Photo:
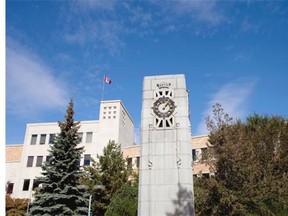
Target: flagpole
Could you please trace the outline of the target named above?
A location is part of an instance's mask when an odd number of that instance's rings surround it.
[[[104,89],[104,84],[105,74],[102,80],[102,96],[101,101],[103,101]]]

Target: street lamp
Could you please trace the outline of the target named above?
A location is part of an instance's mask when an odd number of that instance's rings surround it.
[[[90,193],[89,198],[89,205],[88,212],[88,216],[92,215],[91,214],[90,211],[91,213],[91,205],[92,195]]]
[[[89,201],[88,212],[88,216],[91,216],[91,209],[92,195],[92,191],[90,191],[89,194]],[[105,186],[101,185],[96,185],[91,189],[95,190],[99,190],[97,189],[104,190],[105,188]]]

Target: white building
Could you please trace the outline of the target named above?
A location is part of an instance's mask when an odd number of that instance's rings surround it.
[[[21,156],[20,162],[16,155],[15,160],[10,157],[10,161],[6,165],[6,182],[9,182],[8,186],[13,198],[31,198],[34,189],[37,185],[35,178],[41,176],[41,165],[49,156],[48,150],[55,135],[60,132],[58,123],[47,123],[27,124],[23,147],[20,152]],[[79,134],[82,137],[82,141],[80,145],[85,147],[85,151],[79,165],[84,166],[90,165],[91,158],[96,159],[98,154],[102,154],[104,148],[110,140],[114,140],[117,143],[121,144],[122,148],[133,145],[134,133],[134,124],[131,117],[120,100],[115,100],[111,101],[102,101],[100,107],[99,120],[89,121],[81,121],[80,125]],[[11,155],[13,151],[8,153]]]
[[[33,193],[33,183],[35,178],[41,175],[41,169],[38,165],[47,160],[49,143],[50,137],[59,132],[58,123],[51,123],[28,124],[26,130],[24,144],[6,145],[6,172],[5,181],[7,185],[6,193],[10,194],[14,198],[30,198]],[[89,164],[91,158],[96,159],[96,155],[102,153],[103,147],[107,144],[109,140],[114,140],[122,145],[124,158],[127,158],[127,163],[132,165],[135,170],[139,167],[140,155],[140,145],[133,144],[133,132],[134,128],[133,121],[121,101],[101,101],[99,120],[93,121],[81,121],[79,132],[83,135],[81,145],[85,146],[85,152],[80,163],[81,166]],[[191,139],[192,150],[191,157],[193,156],[193,173],[195,177],[204,175],[205,176],[213,174],[207,164],[201,160],[203,152],[207,149],[208,138],[207,134],[202,136],[192,136]]]

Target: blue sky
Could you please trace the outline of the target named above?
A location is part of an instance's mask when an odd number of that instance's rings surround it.
[[[99,1],[95,0],[77,1],[14,1],[6,0],[6,144],[19,144],[23,143],[27,123],[54,122],[64,119],[65,110],[70,98],[75,99],[75,120],[98,120],[99,104],[101,99],[103,75],[107,75],[112,81],[111,85],[105,85],[104,100],[121,99],[134,120],[135,132],[139,131],[141,120],[142,83],[144,76],[168,74],[185,74],[187,87],[190,91],[190,103],[192,136],[207,133],[204,122],[204,117],[210,114],[212,105],[218,102],[232,117],[244,119],[253,113],[288,116],[288,1],[282,1],[163,1],[119,1]]]

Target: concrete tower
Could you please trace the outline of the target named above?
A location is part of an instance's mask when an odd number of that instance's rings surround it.
[[[191,130],[189,115],[189,109],[188,92],[186,88],[185,76],[182,74],[178,75],[174,75],[154,76],[144,77],[141,126],[142,135],[139,184],[138,216],[159,216],[194,215],[194,202],[192,165]]]

